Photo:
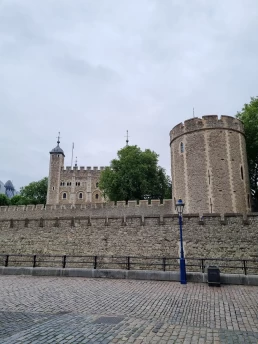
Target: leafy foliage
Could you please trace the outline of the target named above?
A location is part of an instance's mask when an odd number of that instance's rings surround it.
[[[242,121],[244,125],[246,138],[246,143],[248,164],[249,170],[250,181],[253,203],[254,210],[258,210],[258,97],[252,97],[249,104],[245,104],[241,111],[237,113],[236,117]]]
[[[15,204],[46,204],[47,190],[48,182],[48,178],[46,177],[37,182],[33,182],[26,186],[21,188],[20,193],[20,198],[16,197],[14,201],[15,203],[15,201],[19,202]]]
[[[8,197],[4,194],[0,194],[0,206],[8,206],[10,203],[10,201]]]
[[[165,174],[165,170],[158,165],[158,155],[154,152],[148,149],[142,151],[138,146],[128,146],[118,151],[118,159],[113,159],[109,168],[105,169],[100,176],[99,186],[105,197],[112,201],[126,200],[155,199],[171,198],[172,191],[170,178]]]
[[[31,204],[30,201],[26,198],[20,195],[17,195],[13,196],[10,200],[10,204],[13,205],[24,205]]]

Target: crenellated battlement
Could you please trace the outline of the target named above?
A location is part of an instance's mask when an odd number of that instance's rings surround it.
[[[201,118],[195,117],[178,124],[170,132],[170,144],[177,138],[185,134],[200,130],[215,129],[225,129],[232,130],[244,133],[244,128],[242,122],[235,117],[227,116],[222,115],[220,119],[217,115],[206,115]]]
[[[67,173],[74,172],[76,173],[81,172],[79,173],[83,172],[87,173],[88,172],[94,172],[98,171],[99,172],[105,170],[106,167],[104,166],[99,167],[95,166],[94,167],[88,166],[87,167],[83,166],[78,166],[80,167],[74,166],[65,166],[67,167],[62,167],[61,170],[63,172],[69,172]]]
[[[80,209],[82,210],[87,209],[102,209],[125,208],[139,208],[160,207],[164,207],[172,205],[172,200],[167,199],[162,202],[159,200],[151,200],[149,204],[148,200],[131,201],[125,202],[127,201],[120,201],[114,202],[114,201],[99,203],[78,204],[74,205],[69,204],[65,205],[46,205],[42,204],[32,205],[20,205],[4,206],[0,206],[0,217],[2,213],[16,212],[35,211],[55,211],[61,209],[65,210]]]
[[[0,220],[11,220],[34,219],[45,219],[57,217],[72,217],[89,216],[108,217],[135,216],[146,217],[157,216],[161,218],[166,217],[170,217],[177,218],[177,214],[172,214],[172,200],[164,200],[161,204],[160,200],[152,200],[150,203],[146,200],[140,200],[138,204],[137,201],[130,201],[127,203],[124,201],[101,203],[90,203],[73,205],[69,204],[65,205],[42,205],[44,204],[21,206],[0,206]],[[250,221],[258,221],[258,213],[242,214],[234,213],[230,214],[216,214],[212,213],[202,214],[186,214],[183,216],[185,224],[190,219],[194,219],[201,224],[206,224],[213,221],[223,224],[229,222],[241,222],[246,221],[248,225]]]
[[[0,207],[0,219],[7,218],[11,219],[28,218],[46,218],[56,216],[89,216],[93,215],[96,216],[114,216],[137,215],[142,216],[171,214],[172,204],[172,200],[164,200],[161,204],[160,200],[152,200],[149,204],[147,200],[142,200],[138,203],[135,201],[130,201],[127,203],[123,201],[116,202],[96,203],[88,203],[72,205],[70,204],[48,205],[4,206]]]

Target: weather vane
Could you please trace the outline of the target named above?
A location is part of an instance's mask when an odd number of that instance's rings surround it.
[[[57,140],[58,146],[60,144],[60,140],[61,136],[60,138],[60,132],[58,132],[58,138],[57,136],[58,142]]]
[[[125,137],[126,137],[126,146],[128,146],[129,142],[128,130],[127,129],[127,133]]]

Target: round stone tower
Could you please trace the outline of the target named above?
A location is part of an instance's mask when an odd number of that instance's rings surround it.
[[[61,169],[64,165],[64,156],[65,158],[64,152],[59,145],[60,143],[60,139],[58,135],[58,137],[57,146],[53,149],[50,152],[49,176],[48,184],[47,199],[47,204],[59,204],[60,179],[60,175]]]
[[[177,199],[182,198],[185,203],[185,213],[246,213],[251,211],[250,196],[250,190],[243,123],[234,117],[222,116],[219,120],[217,115],[210,115],[199,118],[193,118],[179,124],[172,129],[170,133],[171,163],[173,194],[174,204]],[[173,212],[176,213],[175,207],[173,205]]]

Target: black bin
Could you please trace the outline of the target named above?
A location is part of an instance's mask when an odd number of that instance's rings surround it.
[[[211,286],[215,286],[219,287],[220,285],[220,271],[218,267],[216,266],[208,266],[207,270],[208,276],[208,285]]]

